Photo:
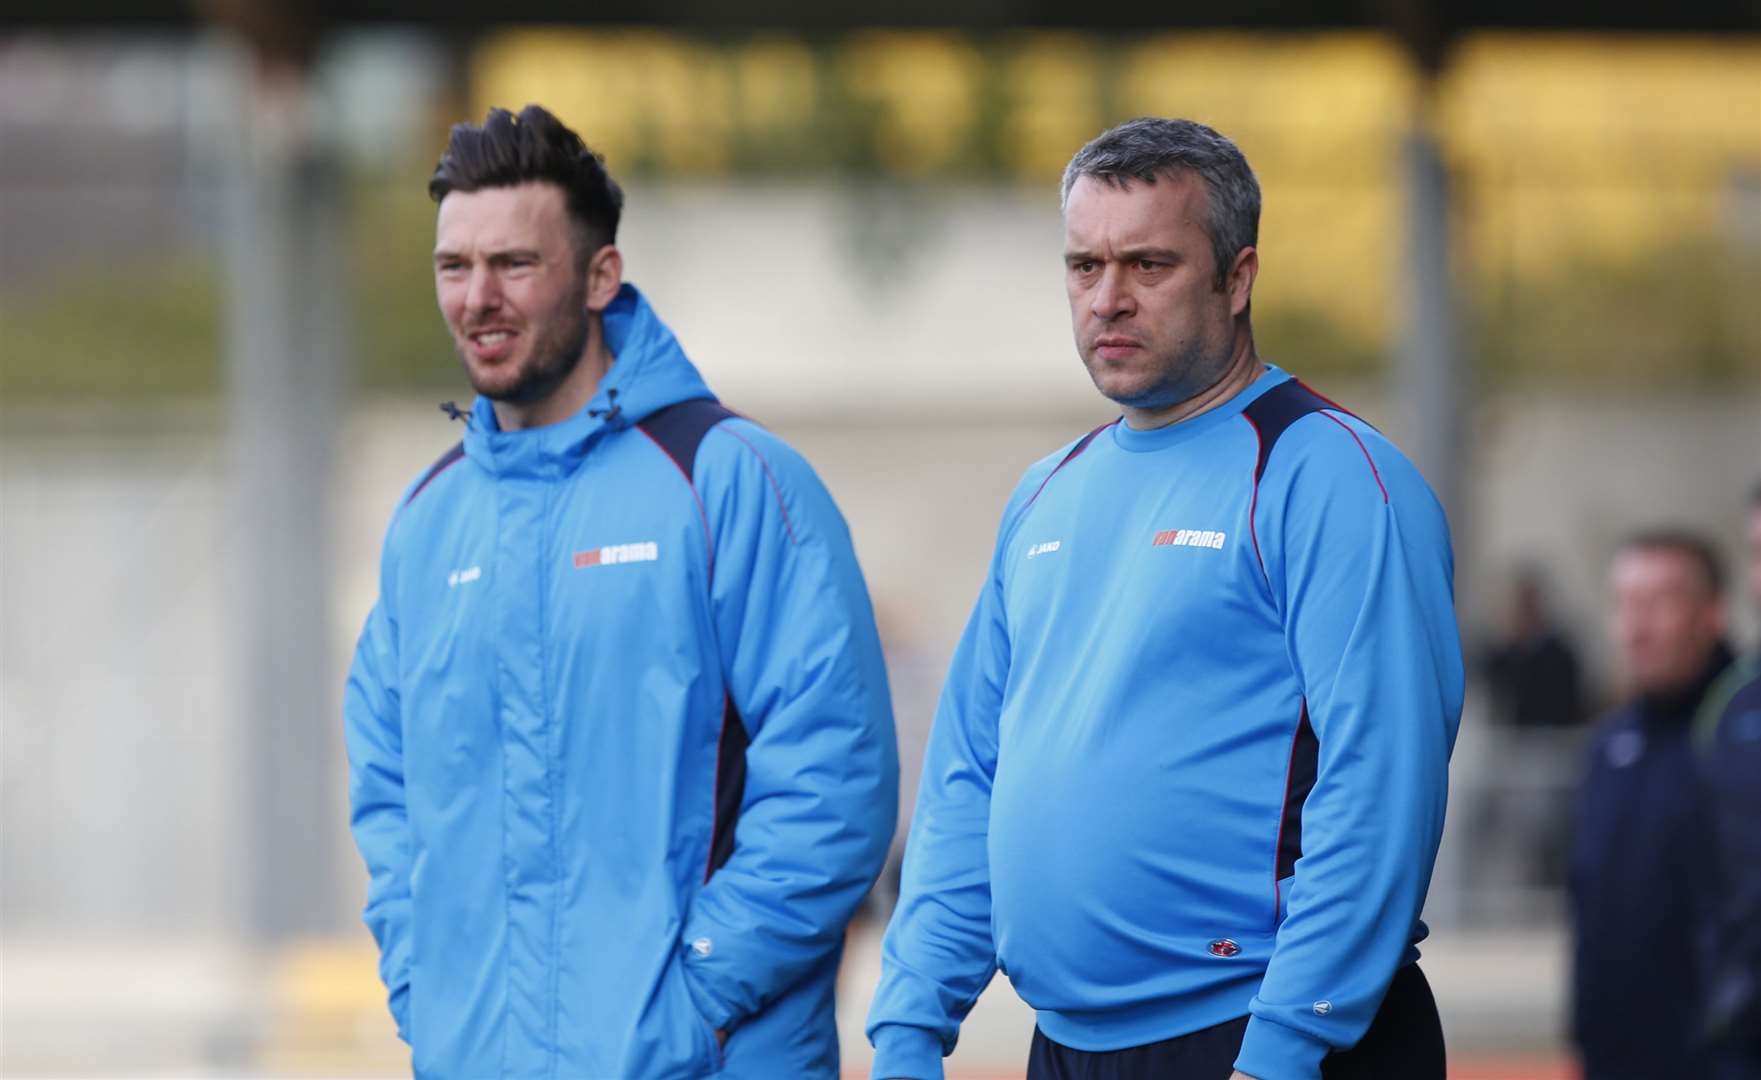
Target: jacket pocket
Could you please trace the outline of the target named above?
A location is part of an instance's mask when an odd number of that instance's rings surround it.
[[[675,951],[670,976],[675,983],[681,1002],[680,1013],[687,1017],[700,1037],[700,1063],[707,1069],[707,1073],[693,1073],[693,1075],[705,1075],[721,1072],[725,1064],[725,1055],[723,1047],[716,1037],[714,1028],[699,1012],[686,981],[685,969],[682,960],[682,953]]]
[[[656,1080],[693,1080],[721,1072],[722,1056],[712,1029],[698,1011],[685,980],[683,960],[678,947],[674,946],[670,951],[647,1009],[637,1018],[636,1036],[628,1046],[624,1063],[618,1075],[639,1076]]]

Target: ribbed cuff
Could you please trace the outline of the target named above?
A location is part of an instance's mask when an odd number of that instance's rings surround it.
[[[1322,1060],[1331,1049],[1329,1045],[1304,1033],[1254,1015],[1248,1023],[1240,1052],[1234,1064],[1235,1069],[1257,1080],[1319,1080]]]
[[[874,1029],[871,1038],[876,1052],[870,1076],[872,1080],[944,1080],[943,1053],[940,1039],[935,1033],[926,1029],[902,1024],[884,1024]]]

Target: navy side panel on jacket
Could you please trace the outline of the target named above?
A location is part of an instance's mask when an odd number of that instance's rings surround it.
[[[730,696],[727,701],[719,745],[714,803],[715,813],[710,854],[704,877],[706,881],[731,857],[734,846],[735,827],[744,795],[749,735]],[[650,415],[638,426],[671,458],[694,488],[696,454],[706,433],[722,421],[738,415],[713,399],[694,399],[670,405]]]
[[[1276,878],[1280,881],[1294,874],[1296,861],[1302,855],[1302,809],[1317,780],[1319,745],[1308,716],[1307,706],[1304,702],[1298,727],[1293,740],[1278,844]]]
[[[1298,725],[1293,737],[1284,804],[1276,850],[1275,883],[1291,876],[1302,853],[1302,810],[1317,778],[1319,747],[1304,702]],[[1288,428],[1304,416],[1338,407],[1293,378],[1273,388],[1248,405],[1242,412],[1258,436],[1258,454],[1253,477],[1254,492],[1253,505],[1256,509],[1258,488],[1277,442]]]
[[[735,828],[743,801],[747,768],[746,753],[751,740],[730,696],[727,702],[719,743],[714,806],[715,816],[709,859],[705,874],[705,882],[728,861],[734,850]]]

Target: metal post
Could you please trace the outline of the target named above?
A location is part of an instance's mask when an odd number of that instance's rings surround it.
[[[1405,431],[1405,447],[1451,513],[1461,510],[1462,442],[1465,416],[1471,406],[1467,380],[1462,375],[1458,322],[1451,267],[1448,179],[1440,145],[1423,112],[1404,140],[1402,159],[1405,217],[1403,264],[1405,290],[1395,382]]]
[[[338,701],[329,635],[329,499],[348,330],[344,280],[344,191],[341,158],[323,129],[303,69],[287,65],[271,68],[259,58],[239,101],[239,125],[229,138],[225,246],[226,335],[232,480],[225,538],[231,569],[231,613],[240,655],[238,715],[244,804],[250,817],[238,870],[245,879],[246,928],[259,944],[276,944],[338,928],[335,844],[342,802]]]
[[[1446,167],[1429,110],[1431,83],[1427,78],[1402,149],[1401,173],[1405,207],[1401,265],[1404,288],[1394,379],[1404,448],[1425,476],[1449,514],[1458,555],[1469,547],[1469,522],[1464,489],[1467,419],[1472,406],[1471,385],[1464,373],[1451,261],[1449,184]],[[1438,858],[1426,916],[1440,923],[1458,923],[1466,914],[1465,891],[1468,886],[1464,828],[1469,822],[1477,765],[1475,732],[1466,729],[1453,771],[1461,781],[1452,804],[1449,828]]]

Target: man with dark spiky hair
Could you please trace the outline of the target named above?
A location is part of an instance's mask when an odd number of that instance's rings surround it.
[[[1447,765],[1462,705],[1462,664],[1452,599],[1452,558],[1444,513],[1416,468],[1374,428],[1258,357],[1249,313],[1258,260],[1259,185],[1239,148],[1213,129],[1190,121],[1140,118],[1101,134],[1072,158],[1063,183],[1065,277],[1077,351],[1099,393],[1120,405],[1122,416],[1030,466],[1005,509],[990,570],[952,666],[933,727],[868,1032],[876,1048],[875,1076],[939,1080],[964,1015],[997,969],[1037,1012],[1029,1080],[1390,1080],[1443,1080],[1446,1058],[1436,1006],[1415,961],[1425,930],[1419,918],[1443,824]]]
[[[624,197],[599,158],[542,107],[455,127],[428,188],[438,207],[434,270],[439,306],[474,391],[462,440],[407,489],[388,526],[377,599],[361,637],[344,702],[355,838],[371,875],[365,917],[377,940],[392,1013],[422,1077],[831,1078],[838,1075],[832,992],[846,923],[883,865],[895,818],[897,759],[887,687],[872,611],[843,519],[809,465],[779,438],[718,404],[668,328],[624,276],[616,235]]]

